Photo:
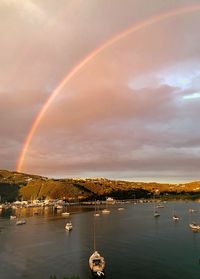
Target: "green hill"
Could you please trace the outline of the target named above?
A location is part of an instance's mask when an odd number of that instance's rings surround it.
[[[52,179],[36,175],[32,175],[4,170],[0,170],[0,194],[2,201],[11,201],[19,199],[27,200],[36,199],[43,199],[47,198],[56,199],[65,199],[69,201],[78,200],[84,200],[98,198],[104,198],[107,196],[123,199],[132,198],[145,198],[150,197],[156,194],[159,195],[172,196],[172,195],[199,197],[200,195],[200,181],[182,184],[162,184],[154,182],[149,183],[139,182],[131,182],[127,181],[111,180],[103,178],[79,179]]]

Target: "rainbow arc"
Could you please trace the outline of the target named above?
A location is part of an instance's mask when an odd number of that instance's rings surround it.
[[[192,5],[183,7],[172,10],[156,15],[138,23],[113,37],[94,50],[90,53],[84,58],[75,66],[71,69],[60,83],[54,90],[41,109],[34,120],[28,133],[25,139],[22,150],[17,163],[16,170],[20,172],[22,171],[26,155],[33,137],[37,129],[45,114],[49,107],[55,99],[61,92],[64,87],[68,84],[77,73],[93,59],[103,51],[124,38],[134,33],[139,31],[148,26],[155,24],[173,17],[195,12],[200,10],[200,4],[194,4]]]

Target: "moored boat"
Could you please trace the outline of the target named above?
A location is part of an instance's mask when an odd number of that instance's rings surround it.
[[[155,207],[158,208],[164,208],[164,205],[160,204],[159,204]]]
[[[97,205],[99,205],[98,201],[95,200],[95,211],[94,215],[95,217],[99,217],[100,215],[99,210],[99,206]]]
[[[197,212],[197,210],[189,208],[191,209],[187,210],[191,213]]]
[[[175,214],[175,210],[173,208],[173,216],[172,217],[173,221],[177,222],[178,220],[179,222],[180,217],[179,219],[178,215]]]
[[[94,215],[95,217],[99,217],[101,215],[99,213],[95,213]]]
[[[95,276],[100,277],[104,277],[105,261],[104,257],[103,257],[96,251],[90,256],[89,261],[89,266],[91,271],[94,277]]]
[[[16,220],[16,225],[22,225],[26,224],[26,220],[22,219],[21,219],[17,221]]]
[[[179,217],[177,215],[173,215],[173,217],[172,217],[174,221],[179,221]]]
[[[108,203],[106,198],[106,208],[102,210],[102,214],[110,214],[110,210],[108,208]]]
[[[159,217],[160,215],[156,210],[154,213],[154,217]]]
[[[65,226],[65,228],[66,230],[71,231],[73,227],[72,224],[71,220],[70,222],[67,222]]]
[[[102,212],[102,214],[110,214],[110,210],[106,209],[103,209]]]
[[[104,257],[100,255],[96,248],[96,223],[97,219],[95,217],[94,220],[94,225],[93,230],[94,228],[93,235],[93,253],[89,258],[89,267],[94,278],[95,277],[103,278],[105,274],[104,273],[105,265],[105,261]]]
[[[189,227],[194,231],[200,231],[200,225],[199,225],[195,223],[191,223],[190,225],[189,223]]]
[[[160,216],[159,212],[156,210],[156,206],[154,204],[154,217],[156,218]]]

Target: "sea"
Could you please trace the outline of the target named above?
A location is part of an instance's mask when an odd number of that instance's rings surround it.
[[[98,251],[106,260],[105,278],[110,279],[182,279],[200,279],[200,233],[192,231],[188,225],[192,222],[200,223],[200,204],[192,201],[173,201],[164,203],[164,208],[159,208],[160,217],[154,218],[154,203],[130,203],[116,204],[109,207],[111,213],[94,217],[94,206],[70,206],[69,210],[72,214],[67,218],[63,218],[59,210],[55,211],[51,208],[39,209],[35,216],[33,209],[23,209],[20,214],[27,221],[26,225],[16,226],[16,220],[10,220],[11,210],[0,211],[0,279],[48,279],[55,275],[57,279],[67,278],[75,274],[81,279],[92,279],[88,264],[88,258],[93,252],[94,239]],[[65,230],[65,225],[68,220],[72,221],[73,229],[69,232]],[[178,222],[174,222],[172,218],[173,212],[181,218]],[[119,206],[125,210],[118,211]],[[196,210],[191,213],[189,209]]]

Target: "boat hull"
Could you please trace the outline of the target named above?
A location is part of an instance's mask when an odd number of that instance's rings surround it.
[[[102,272],[98,274],[98,273],[91,270],[92,277],[95,278],[105,278],[105,271],[103,270],[104,271],[100,271]]]
[[[193,231],[198,232],[200,231],[200,225],[194,224],[189,224],[189,226]]]
[[[102,209],[102,214],[106,214],[104,215],[109,214],[110,214],[110,210],[104,209],[103,211]]]
[[[20,220],[16,222],[16,225],[20,226],[21,225],[25,225],[26,223],[26,221],[24,220]]]

